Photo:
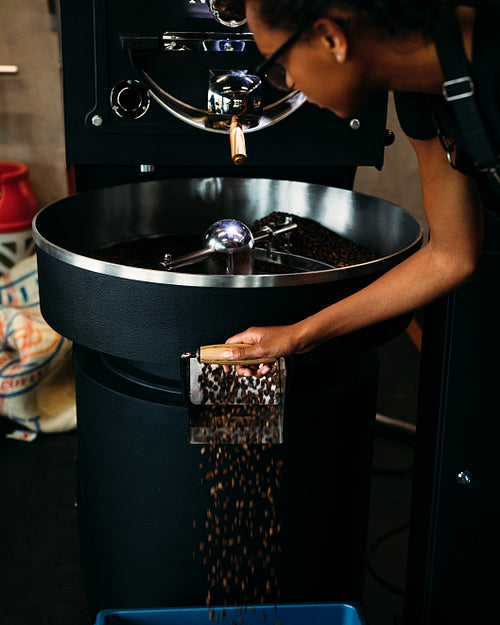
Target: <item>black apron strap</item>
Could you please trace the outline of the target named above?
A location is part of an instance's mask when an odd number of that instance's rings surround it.
[[[493,177],[498,184],[500,184],[500,165],[498,157],[490,142],[479,112],[475,95],[475,87],[471,74],[470,66],[464,50],[462,35],[458,22],[454,21],[447,32],[435,42],[438,56],[445,81],[443,85],[443,95],[453,110],[461,131],[468,152],[474,161],[479,171]]]

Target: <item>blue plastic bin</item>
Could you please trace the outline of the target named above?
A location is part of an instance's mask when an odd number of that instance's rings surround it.
[[[210,611],[207,607],[199,608],[132,609],[128,610],[104,610],[98,613],[95,625],[264,625],[366,625],[358,604],[354,603],[344,604],[334,603],[330,604],[265,605],[242,607],[214,608]]]

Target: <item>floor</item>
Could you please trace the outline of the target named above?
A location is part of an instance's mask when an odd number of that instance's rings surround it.
[[[74,489],[74,461],[76,446],[76,434],[42,435],[30,444],[9,439],[4,436],[14,428],[9,421],[0,419],[0,485],[1,490],[0,537],[0,624],[5,625],[88,625],[79,562]],[[366,578],[363,611],[368,625],[398,625],[403,607],[407,533],[413,452],[411,440],[399,427],[387,427],[379,423],[376,436]],[[397,420],[415,424],[419,353],[406,333],[382,347],[379,395],[379,413]]]
[[[378,407],[379,413],[396,421],[395,426],[385,426],[378,421],[372,473],[372,489],[367,552],[367,568],[363,609],[368,625],[399,625],[404,605],[404,592],[411,490],[412,483],[413,447],[412,437],[399,422],[415,425],[417,404],[419,357],[418,351],[405,333],[381,349],[381,359]]]

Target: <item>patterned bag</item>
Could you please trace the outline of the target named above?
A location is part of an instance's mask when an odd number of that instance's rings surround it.
[[[76,411],[71,349],[72,343],[55,332],[44,321],[39,308],[38,276],[35,256],[30,256],[17,264],[7,273],[0,277],[0,414],[32,431],[43,432],[57,432],[70,430],[76,427]]]

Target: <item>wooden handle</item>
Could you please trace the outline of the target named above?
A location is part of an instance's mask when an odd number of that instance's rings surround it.
[[[245,344],[214,344],[200,347],[199,354],[199,358],[200,362],[210,364],[244,365],[257,365],[262,363],[267,364],[275,363],[276,358],[272,357],[251,358],[249,359],[234,360],[222,358],[221,354],[226,351],[236,347],[251,347],[251,345]]]
[[[233,115],[230,126],[230,139],[231,155],[232,161],[236,164],[241,164],[245,162],[247,157],[244,133],[241,125],[236,116]]]

